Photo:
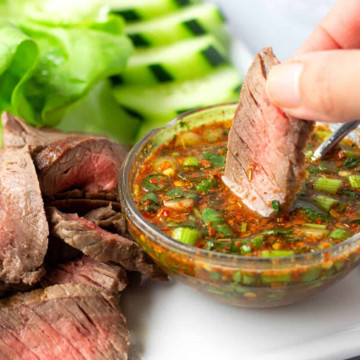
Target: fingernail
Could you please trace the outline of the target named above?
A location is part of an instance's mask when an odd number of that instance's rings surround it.
[[[295,108],[301,106],[300,91],[300,79],[303,69],[303,64],[299,63],[292,63],[286,64],[279,65],[275,67],[271,70],[267,80],[266,89],[268,95],[271,102],[278,106],[282,108]]]

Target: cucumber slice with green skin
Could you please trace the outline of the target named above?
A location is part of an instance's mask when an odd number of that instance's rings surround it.
[[[200,37],[182,41],[169,46],[138,50],[134,56],[130,59],[127,67],[121,76],[123,84],[132,85],[155,85],[158,83],[189,80],[203,76],[209,73],[218,67],[229,63],[227,57],[225,50],[212,34]]]
[[[152,129],[162,126],[177,116],[180,112],[205,106],[232,101],[237,101],[239,97],[239,86],[242,82],[241,77],[236,69],[231,66],[222,67],[201,78],[189,81],[161,84],[152,87],[144,86],[118,86],[114,88],[114,92],[115,98],[120,105],[135,112],[144,119],[139,133],[137,139]]]
[[[113,13],[121,15],[128,23],[145,20],[151,19],[160,16],[176,11],[180,8],[200,3],[202,0],[108,0],[107,4]]]
[[[162,46],[186,39],[211,33],[214,34],[218,33],[225,21],[218,7],[210,3],[206,3],[185,8],[174,13],[166,16],[148,21],[131,24],[126,28],[127,35],[133,40],[134,46],[139,47]]]

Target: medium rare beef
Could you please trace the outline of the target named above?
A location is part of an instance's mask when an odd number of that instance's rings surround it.
[[[273,66],[280,63],[268,47],[262,53],[257,55],[247,74],[241,93],[238,107],[236,111],[229,137],[227,161],[223,180],[228,187],[242,199],[243,203],[251,209],[266,217],[274,215],[275,211],[272,205],[274,201],[279,203],[281,212],[287,212],[298,192],[305,175],[305,159],[303,151],[307,141],[313,129],[313,123],[289,117],[278,108],[270,103],[265,90],[267,75]]]
[[[94,223],[76,214],[66,214],[61,212],[55,208],[49,208],[47,209],[51,232],[58,237],[71,246],[81,251],[86,255],[91,257],[96,260],[103,262],[114,262],[122,265],[126,269],[130,271],[137,271],[152,278],[159,278],[163,279],[164,275],[161,271],[135,242],[117,234],[113,234],[102,229]]]
[[[126,235],[127,231],[126,221],[123,214],[112,209],[109,205],[108,207],[104,207],[93,210],[88,213],[84,216],[87,220],[94,222],[97,226],[110,232],[116,233],[120,235]]]
[[[126,321],[114,297],[91,286],[66,284],[49,287],[45,289],[17,295],[0,302],[0,358],[6,360],[121,360],[126,360],[129,343],[129,332],[127,328]]]
[[[30,285],[36,283],[44,273],[42,266],[48,245],[48,237],[49,231],[38,181],[35,169],[28,146],[18,149],[6,149],[1,151],[0,156],[0,268],[0,281],[7,284],[25,284]]]
[[[35,163],[38,173],[42,191],[45,196],[51,196],[57,193],[73,188],[79,188],[91,193],[95,193],[103,191],[112,191],[116,189],[120,168],[127,152],[126,148],[106,138],[89,137],[85,138],[81,137],[69,137],[50,144],[43,150],[35,155]]]
[[[118,265],[107,263],[102,263],[84,255],[81,259],[63,264],[59,264],[54,267],[49,267],[44,278],[42,279],[41,284],[46,286],[60,284],[65,284],[69,283],[74,284],[86,284],[96,286],[110,292],[117,293],[125,289],[128,284],[127,275],[125,269]]]

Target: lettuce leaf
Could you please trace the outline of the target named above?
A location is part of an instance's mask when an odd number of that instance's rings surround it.
[[[72,7],[68,4],[66,12],[52,13],[52,17],[47,17],[45,12],[30,12],[31,16],[23,9],[23,13],[16,19],[8,14],[9,22],[0,18],[0,112],[7,110],[22,118],[30,124],[38,126],[57,126],[71,109],[79,102],[85,99],[95,85],[113,75],[120,74],[124,69],[133,49],[131,42],[124,34],[124,22],[120,17],[112,15],[104,15],[99,6],[99,1],[95,0],[88,1],[97,5],[91,9],[83,7],[85,2],[75,2],[78,11],[72,11]],[[8,8],[7,14],[13,13],[8,1],[0,0],[0,10],[4,9],[4,14]],[[88,128],[99,129],[99,118],[105,119],[102,113],[93,125]],[[61,4],[58,0],[45,0],[46,4],[55,3]],[[26,3],[22,0],[12,0],[15,4]],[[69,117],[67,121],[69,128],[77,126],[69,122]],[[72,117],[72,122],[85,122]],[[133,123],[129,128],[129,135],[133,132]],[[41,21],[39,13],[48,21]],[[122,127],[122,133],[126,132],[126,128]],[[98,104],[97,108],[106,109]],[[119,128],[116,124],[110,128]],[[113,117],[112,121],[119,121]],[[39,15],[37,20],[35,14]]]
[[[139,127],[141,123],[139,119],[130,116],[118,105],[113,96],[111,85],[108,80],[105,80],[95,86],[91,91],[88,96],[73,108],[66,116],[59,126],[60,130],[74,132],[82,132],[103,134],[123,144],[127,144],[132,145]]]

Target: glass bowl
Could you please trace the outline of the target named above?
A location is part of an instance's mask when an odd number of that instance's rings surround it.
[[[238,255],[222,254],[197,248],[176,241],[162,233],[158,230],[143,217],[137,208],[133,196],[133,188],[135,176],[145,160],[157,147],[173,138],[178,132],[212,122],[232,120],[237,104],[229,103],[203,108],[183,114],[163,128],[152,131],[140,140],[132,149],[123,165],[119,184],[122,204],[129,226],[129,232],[138,243],[154,260],[165,272],[175,279],[204,294],[226,303],[244,307],[275,307],[298,302],[322,291],[338,281],[351,271],[360,262],[360,233],[342,243],[326,249],[311,253],[278,258],[247,257]]]

